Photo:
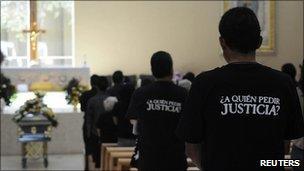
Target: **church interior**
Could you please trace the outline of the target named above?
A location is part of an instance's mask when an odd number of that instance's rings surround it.
[[[140,86],[146,78],[153,79],[150,64],[151,55],[158,51],[165,51],[171,54],[173,62],[174,71],[173,82],[179,82],[187,72],[191,72],[195,75],[227,64],[223,56],[223,52],[219,42],[219,22],[224,12],[233,7],[244,6],[251,8],[256,14],[261,25],[262,45],[256,52],[256,58],[257,62],[277,70],[287,63],[293,64],[296,69],[296,79],[300,80],[303,61],[303,1],[162,1],[37,1],[33,0],[23,1],[1,1],[1,50],[3,57],[1,68],[1,170],[138,170],[129,165],[134,153],[134,146],[126,147],[120,146],[116,143],[102,143],[97,149],[101,153],[99,169],[94,163],[92,157],[87,157],[83,134],[84,111],[80,100],[81,94],[91,88],[92,75],[105,76],[110,86],[116,83],[112,79],[112,74],[116,71],[120,71],[136,88]],[[201,170],[192,158],[188,158],[189,165],[188,170]],[[42,114],[38,116],[30,112]],[[288,152],[285,157],[290,158]]]

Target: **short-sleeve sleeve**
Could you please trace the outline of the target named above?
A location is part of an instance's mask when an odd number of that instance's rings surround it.
[[[130,102],[126,116],[126,118],[131,119],[138,119],[138,117],[141,112],[141,107],[144,102],[142,101],[144,101],[143,96],[139,90],[141,89],[137,89],[133,94]]]
[[[190,143],[198,143],[202,141],[203,137],[203,118],[202,120],[203,101],[201,89],[202,88],[199,83],[197,79],[193,82],[193,83],[189,92],[189,94],[182,110],[182,115],[178,126],[176,132],[177,135],[180,139]]]
[[[287,107],[288,111],[287,115],[286,124],[285,139],[288,140],[296,139],[304,136],[304,123],[301,108],[298,94],[296,88],[295,84],[291,81],[290,82],[289,91],[289,95],[285,96],[287,97]]]

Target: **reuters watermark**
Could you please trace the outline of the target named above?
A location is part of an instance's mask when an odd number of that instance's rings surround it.
[[[288,159],[284,160],[260,160],[260,166],[263,167],[300,167],[301,165],[301,160],[297,160]]]

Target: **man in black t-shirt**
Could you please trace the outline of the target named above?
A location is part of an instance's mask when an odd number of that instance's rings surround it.
[[[127,114],[128,119],[138,120],[139,144],[139,170],[142,171],[185,171],[187,167],[184,142],[180,141],[174,133],[180,118],[181,110],[187,94],[186,90],[176,85],[172,82],[173,68],[173,63],[170,54],[166,52],[160,51],[152,55],[151,62],[151,70],[157,81],[146,86],[141,87],[135,91],[132,97]]]
[[[278,160],[284,159],[284,140],[295,139],[304,136],[304,126],[299,101],[294,83],[289,76],[280,72],[259,64],[255,60],[255,52],[260,46],[262,42],[259,23],[256,16],[253,11],[248,8],[242,7],[237,7],[226,12],[221,19],[219,26],[220,36],[219,40],[222,48],[224,57],[229,64],[220,68],[205,72],[197,76],[193,83],[183,111],[181,121],[176,132],[179,137],[184,140],[191,143],[202,143],[202,164],[204,171],[283,171],[284,162]],[[269,164],[263,160],[276,160]],[[264,165],[273,165],[273,167],[267,167]],[[284,165],[290,165],[287,161]]]
[[[79,99],[81,107],[81,111],[84,112],[84,120],[82,129],[83,133],[83,137],[85,148],[85,169],[83,170],[88,170],[88,165],[89,161],[88,160],[88,156],[90,155],[89,150],[90,152],[90,145],[88,142],[88,140],[86,128],[86,117],[87,113],[86,111],[88,102],[90,99],[91,98],[97,94],[97,89],[98,79],[99,77],[95,74],[90,77],[90,79],[91,89],[82,93]]]
[[[118,101],[115,105],[112,111],[113,114],[117,120],[117,132],[118,142],[118,146],[135,146],[135,136],[132,132],[133,128],[131,123],[130,122],[126,117],[126,115],[130,101],[131,97],[135,90],[134,86],[130,84],[125,84],[122,88],[118,94],[119,94]]]

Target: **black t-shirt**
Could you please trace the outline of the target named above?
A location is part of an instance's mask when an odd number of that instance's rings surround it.
[[[124,85],[123,83],[119,84],[116,84],[108,89],[106,92],[106,94],[108,94],[110,96],[118,97],[119,96],[119,92],[120,92]]]
[[[129,120],[125,117],[126,112],[128,108],[129,103],[125,101],[118,101],[115,105],[112,112],[117,118],[117,135],[119,138],[134,139],[135,139],[135,137],[133,133],[132,134],[133,127]]]
[[[192,86],[182,114],[181,121],[176,132],[179,137],[188,142],[203,142],[204,151],[202,150],[203,159],[202,164],[207,171],[232,170],[269,170],[273,169],[277,171],[283,168],[258,167],[261,159],[284,159],[284,140],[294,139],[304,135],[303,119],[295,86],[292,81],[287,75],[257,63],[234,63],[201,74],[197,76]]]
[[[139,127],[139,166],[142,170],[166,170],[171,169],[183,170],[186,168],[185,159],[185,151],[184,142],[179,140],[175,135],[175,131],[179,122],[182,107],[187,94],[186,90],[173,84],[173,82],[163,81],[158,81],[142,87],[135,91],[132,97],[127,114],[128,119],[137,119],[140,126]]]

